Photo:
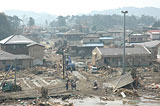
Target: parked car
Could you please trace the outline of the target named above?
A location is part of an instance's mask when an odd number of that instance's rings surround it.
[[[74,64],[77,66],[75,67],[80,68],[85,68],[86,66],[84,62],[78,62]]]
[[[91,72],[92,73],[98,73],[98,68],[93,66],[92,65]]]

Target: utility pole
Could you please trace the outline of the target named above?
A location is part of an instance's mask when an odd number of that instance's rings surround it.
[[[63,67],[63,80],[64,78],[64,65],[65,67],[64,63],[65,59],[64,61],[64,49],[62,47],[62,55]]]
[[[122,74],[126,73],[125,72],[125,33],[126,35],[125,30],[125,22],[126,14],[129,12],[127,11],[121,11],[124,15],[123,26],[124,24],[124,31],[123,44],[124,44],[123,47],[123,70]]]
[[[15,92],[17,88],[16,87],[16,74],[17,68],[16,70],[17,64],[17,62],[15,58],[15,64],[14,69],[15,73],[15,77],[14,81],[15,85]]]

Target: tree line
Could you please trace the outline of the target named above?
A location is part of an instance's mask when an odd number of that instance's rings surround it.
[[[119,28],[123,26],[123,16],[121,15],[115,15],[117,14],[111,15],[100,15],[96,14],[98,15],[93,15],[92,17],[92,15],[72,16],[67,16],[65,17],[61,16],[57,17],[57,20],[56,21],[52,21],[50,24],[51,27],[64,26],[77,25],[87,26],[91,28],[93,27],[93,29],[101,30],[113,28],[115,27],[116,28],[118,27]],[[156,22],[156,19],[152,16],[147,16],[143,15],[140,17],[132,15],[133,16],[126,16],[126,25],[128,29],[137,29],[139,25],[147,26],[152,25]]]
[[[23,20],[16,16],[8,16],[3,13],[0,13],[0,40],[1,40],[13,34],[17,34],[18,33],[17,29],[21,27],[19,26],[23,27],[23,25],[21,23]],[[33,26],[35,23],[35,21],[31,16],[28,21],[28,26]]]

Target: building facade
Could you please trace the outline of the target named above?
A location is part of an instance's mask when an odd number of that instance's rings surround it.
[[[92,64],[98,67],[105,66],[118,67],[122,67],[123,53],[123,49],[121,48],[95,48],[92,52]],[[150,65],[150,58],[151,54],[149,50],[147,48],[143,47],[139,47],[135,48],[126,48],[126,53],[125,60],[126,64],[124,65],[129,66],[146,66]]]

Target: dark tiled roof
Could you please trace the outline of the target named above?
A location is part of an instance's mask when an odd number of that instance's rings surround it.
[[[148,48],[156,47],[156,46],[160,44],[160,41],[158,40],[153,40],[155,41],[151,41],[142,43],[133,43],[131,44],[137,45],[144,46]]]
[[[0,41],[0,44],[28,44],[33,43],[35,42],[21,35],[12,35]]]
[[[26,55],[15,55],[4,51],[0,50],[0,60],[8,60],[21,59],[32,59],[30,56]]]
[[[34,45],[38,45],[44,47],[46,47],[44,45],[34,42],[35,43],[28,44],[27,47],[30,47]]]

